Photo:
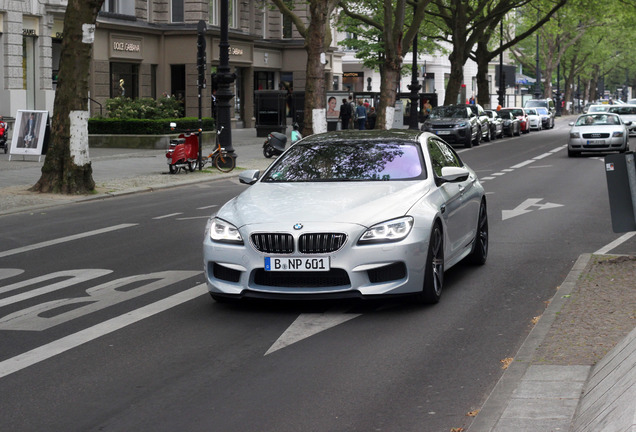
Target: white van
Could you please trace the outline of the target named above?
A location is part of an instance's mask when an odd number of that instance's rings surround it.
[[[554,120],[556,113],[555,102],[551,99],[533,99],[525,101],[524,108],[532,108],[543,107],[548,109],[548,111]],[[554,123],[552,120],[552,126]]]

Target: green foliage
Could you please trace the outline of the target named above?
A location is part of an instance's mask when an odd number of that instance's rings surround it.
[[[123,134],[146,135],[162,135],[174,133],[170,128],[170,122],[176,122],[178,130],[182,130],[186,129],[193,130],[197,130],[199,126],[198,118],[192,117],[188,118],[143,119],[100,118],[93,118],[88,120],[88,128],[89,134]],[[211,131],[215,130],[215,122],[213,118],[202,118],[202,126],[204,131]]]
[[[141,98],[133,99],[122,97],[118,97],[106,100],[106,107],[108,112],[108,116],[112,118],[129,119],[164,119],[181,117],[183,114],[183,104],[178,100],[174,98],[162,97],[156,100],[152,98]]]

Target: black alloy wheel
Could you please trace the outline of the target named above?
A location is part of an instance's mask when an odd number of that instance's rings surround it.
[[[431,304],[438,303],[440,299],[443,287],[444,273],[444,255],[443,234],[439,223],[435,223],[430,236],[424,279],[423,290],[417,294],[417,300],[422,303]]]
[[[468,257],[468,261],[473,264],[482,265],[486,262],[488,254],[489,235],[488,226],[487,206],[485,200],[483,200],[480,207],[477,226],[477,229],[471,253]]]

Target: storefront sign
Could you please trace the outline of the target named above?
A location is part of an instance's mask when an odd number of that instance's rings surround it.
[[[23,27],[22,34],[23,36],[34,37],[38,36],[37,30],[39,25],[39,21],[37,17],[23,17]]]
[[[130,59],[143,59],[143,39],[126,36],[111,36],[110,43],[110,57],[114,57]]]

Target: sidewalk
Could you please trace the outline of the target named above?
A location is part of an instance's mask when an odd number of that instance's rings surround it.
[[[636,235],[624,242],[620,249],[625,259],[612,259],[602,255],[582,255],[578,260],[467,430],[473,432],[624,431],[636,431],[636,261]],[[17,156],[8,161],[8,155],[0,154],[0,216],[81,201],[99,199],[237,176],[242,169],[264,169],[273,161],[262,156],[263,138],[256,137],[255,129],[232,130],[232,141],[237,157],[237,169],[229,174],[200,172],[169,174],[164,150],[114,149],[89,149],[97,193],[89,196],[64,196],[27,192],[40,179],[42,162]],[[600,356],[591,360],[585,356],[585,350],[599,351],[597,345],[604,349]],[[602,328],[607,322],[610,334],[599,343],[593,338],[605,334]],[[609,262],[604,267],[595,262],[600,259]],[[618,310],[627,311],[626,315],[617,314]]]

